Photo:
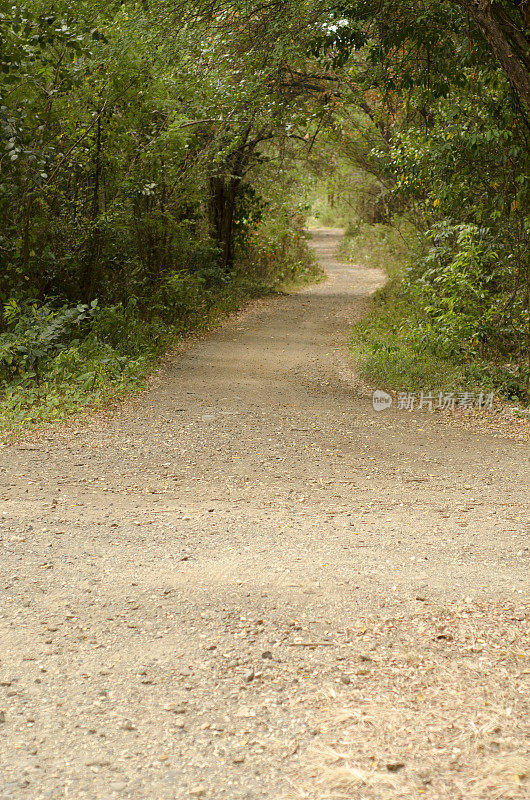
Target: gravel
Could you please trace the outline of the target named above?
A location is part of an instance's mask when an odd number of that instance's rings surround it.
[[[326,768],[314,753],[334,742],[335,718],[343,704],[362,701],[364,685],[387,692],[382,706],[392,710],[392,681],[382,680],[391,667],[404,698],[409,690],[402,664],[391,657],[410,626],[409,656],[414,659],[422,635],[421,613],[437,621],[465,606],[470,645],[485,640],[494,623],[480,608],[511,608],[517,632],[527,623],[522,603],[528,591],[528,441],[494,425],[471,429],[433,413],[373,412],[369,391],[356,375],[345,345],[352,322],[367,312],[370,294],[385,281],[382,273],[334,261],[339,233],[322,229],[313,240],[329,276],[326,281],[285,296],[258,301],[211,333],[171,353],[144,393],[106,413],[62,427],[51,428],[0,447],[1,618],[0,623],[0,798],[169,800],[196,797],[242,800],[295,796],[299,785],[308,797],[331,796],[340,781],[360,797],[351,777],[376,773],[355,764],[356,752],[348,751],[350,772],[321,789]],[[371,743],[386,780],[401,781],[412,798],[408,757],[393,739],[390,753],[374,739]],[[431,647],[453,648],[464,634],[452,623],[435,631]],[[430,720],[410,712],[408,725],[426,742]],[[459,797],[449,778],[437,782],[437,799]],[[385,624],[385,649],[368,635],[374,624]],[[509,745],[520,757],[523,746],[514,727]],[[469,649],[465,662],[479,665],[481,654]],[[406,765],[394,773],[385,766],[402,762]]]

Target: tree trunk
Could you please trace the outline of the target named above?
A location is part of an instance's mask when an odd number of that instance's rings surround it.
[[[101,234],[99,229],[100,201],[101,160],[102,140],[101,114],[97,122],[94,153],[94,169],[90,217],[92,224],[92,230],[87,257],[81,280],[81,288],[84,300],[89,303],[94,297],[94,291],[96,280],[96,276],[101,250]]]
[[[526,32],[528,12],[527,3],[522,4],[521,10],[515,13],[521,15],[520,27],[501,4],[487,0],[455,0],[459,5],[464,8],[477,25],[508,78],[523,104],[530,112],[530,41]]]
[[[208,208],[211,232],[212,237],[217,241],[221,249],[222,264],[227,271],[232,268],[234,260],[233,244],[234,234],[233,228],[237,197],[245,171],[252,157],[256,142],[249,142],[250,127],[241,136],[242,141],[240,145],[232,154],[228,161],[224,174],[217,173],[210,177],[210,194]]]
[[[234,259],[233,246],[233,229],[235,205],[240,180],[233,177],[227,179],[220,176],[211,176],[210,181],[209,217],[212,236],[219,245],[221,250],[221,259],[223,267],[228,271],[232,268]]]

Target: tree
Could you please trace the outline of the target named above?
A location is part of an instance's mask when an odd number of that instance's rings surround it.
[[[526,0],[520,0],[500,2],[491,2],[491,0],[455,0],[466,12],[475,23],[494,54],[526,109],[530,112],[530,3]]]

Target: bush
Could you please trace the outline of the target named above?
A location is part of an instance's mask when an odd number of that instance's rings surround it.
[[[0,334],[0,402],[4,425],[23,424],[61,419],[87,406],[97,406],[140,386],[159,356],[172,340],[188,331],[208,328],[221,316],[237,308],[247,298],[269,290],[280,282],[313,273],[313,265],[300,225],[294,233],[279,227],[256,233],[252,250],[256,259],[241,260],[235,272],[228,273],[216,264],[216,248],[204,247],[204,260],[191,271],[191,261],[187,261],[188,269],[174,270],[165,277],[147,309],[141,297],[100,307],[97,301],[76,306],[28,303],[12,299],[6,305],[4,312],[4,333]],[[198,254],[198,248],[191,242],[186,252]]]
[[[276,208],[276,213],[268,215],[256,229],[248,235],[245,254],[240,256],[239,271],[269,287],[306,278],[315,279],[320,273],[320,269],[316,263],[312,251],[308,248],[304,228],[305,217],[300,211],[284,208]]]
[[[431,238],[432,246],[425,255],[407,266],[404,253],[390,269],[394,276],[374,297],[374,313],[354,327],[350,346],[364,376],[378,386],[399,391],[417,391],[426,390],[495,392],[516,401],[527,402],[530,397],[530,371],[527,359],[527,316],[522,303],[515,302],[514,294],[508,295],[506,287],[506,267],[502,266],[499,254],[488,245],[487,232],[468,225],[446,226],[435,229]],[[375,229],[373,236],[375,251],[380,247],[381,232]],[[366,254],[370,251],[370,230],[364,228]],[[355,254],[355,235],[346,246]],[[511,301],[510,314],[506,315],[509,300]]]
[[[62,306],[54,309],[50,301],[40,307],[36,304],[19,304],[14,298],[5,304],[3,317],[7,331],[0,335],[0,380],[6,382],[14,378],[19,381],[39,380],[53,359],[64,350],[77,344],[80,339],[85,336],[97,311],[97,301],[93,301],[90,305],[80,304],[74,307]]]
[[[522,292],[514,294],[511,290],[513,283],[508,260],[504,260],[501,248],[489,236],[489,231],[470,224],[453,225],[446,222],[434,227],[430,234],[432,246],[424,258],[407,270],[406,287],[425,314],[416,324],[416,334],[434,352],[444,357],[469,358],[477,356],[515,354],[524,352],[528,343],[529,312],[523,308]]]

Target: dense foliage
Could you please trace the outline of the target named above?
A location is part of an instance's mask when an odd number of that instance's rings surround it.
[[[54,383],[91,385],[135,373],[137,358],[151,358],[172,332],[203,324],[217,307],[231,307],[241,297],[312,268],[302,237],[295,182],[284,167],[301,113],[314,93],[286,76],[284,44],[289,41],[291,67],[305,57],[305,45],[295,46],[288,16],[229,20],[190,4],[178,9],[172,4],[72,2],[61,0],[52,4],[31,0],[24,6],[1,3],[0,80],[1,179],[0,184],[0,302],[6,311],[0,318],[0,379],[12,394],[13,382],[25,387],[22,405],[35,396],[48,396]]]
[[[491,28],[503,21],[495,45],[467,2],[372,2],[364,0],[341,9],[345,25],[361,42],[353,47],[345,79],[357,102],[347,108],[335,139],[343,154],[372,174],[371,190],[379,205],[379,217],[370,221],[387,221],[397,214],[408,214],[422,235],[423,246],[413,257],[395,303],[401,312],[401,337],[406,351],[412,341],[415,357],[438,358],[485,367],[475,371],[474,381],[489,380],[494,374],[497,388],[524,401],[530,394],[530,114],[527,91],[530,42],[526,5],[503,2],[488,4]],[[508,67],[499,55],[501,33],[511,54]],[[396,361],[396,337],[387,354],[387,362]],[[367,121],[363,129],[355,116],[361,108]],[[411,376],[403,368],[402,386]],[[379,359],[384,346],[376,340]]]

